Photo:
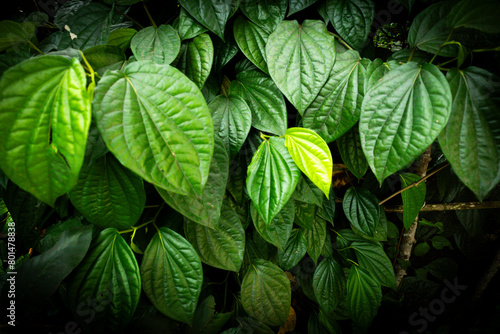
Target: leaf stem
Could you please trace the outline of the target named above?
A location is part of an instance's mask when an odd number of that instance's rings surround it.
[[[339,35],[332,33],[331,33],[334,37],[338,39],[338,41],[350,50],[353,50],[353,48],[342,39]]]
[[[42,55],[45,55],[45,53],[39,49],[36,45],[29,40],[26,39],[27,42],[38,52]]]
[[[150,20],[150,21],[155,28],[158,28],[149,11],[145,3],[144,4],[144,0],[142,0],[142,3],[145,10]]]
[[[429,62],[431,65],[435,59],[446,43],[448,43],[448,42],[451,37],[453,30],[454,29],[452,29],[447,37],[446,41],[440,45],[439,49],[438,50],[431,60]]]
[[[413,48],[408,60],[406,61],[409,62],[411,61],[414,54],[416,50],[416,47]]]
[[[118,14],[123,16],[134,23],[141,29],[142,29],[145,27],[136,20],[125,13],[115,10],[113,11]]]

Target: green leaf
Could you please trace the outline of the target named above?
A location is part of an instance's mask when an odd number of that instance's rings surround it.
[[[442,250],[444,247],[448,247],[451,249],[453,249],[453,247],[450,241],[444,237],[439,235],[434,235],[431,240],[432,244],[433,247],[438,250]]]
[[[180,235],[166,227],[162,227],[153,237],[145,251],[140,270],[144,291],[155,307],[163,314],[171,318],[191,325],[203,283],[203,274],[201,261],[192,245]]]
[[[351,224],[365,235],[373,237],[379,222],[379,216],[380,218],[378,200],[368,189],[360,187],[350,187],[344,195],[343,206],[344,212]]]
[[[303,232],[301,229],[293,229],[287,242],[287,243],[283,249],[284,250],[278,249],[278,255],[279,263],[280,267],[284,270],[289,270],[298,264],[300,260],[304,257],[307,251],[307,241]]]
[[[332,313],[345,297],[346,287],[346,280],[343,268],[336,260],[326,258],[320,262],[314,273],[313,280],[313,287],[316,298],[322,310],[327,313]]]
[[[26,24],[22,25],[22,24],[12,21],[8,20],[2,20],[0,23],[0,52],[13,48],[16,52],[20,45],[29,43],[35,35],[35,31],[30,24]]]
[[[288,201],[293,193],[300,176],[300,171],[293,161],[285,146],[284,139],[275,137],[270,138],[261,143],[250,164],[247,170],[247,176],[246,185],[249,196],[257,211],[267,224],[271,223],[274,217],[278,214]]]
[[[265,29],[269,32],[273,32],[279,24],[283,21],[288,5],[288,0],[265,0],[261,1],[247,0],[242,0],[239,8],[252,22]]]
[[[198,306],[195,313],[194,318],[197,320],[193,323],[193,327],[186,327],[185,334],[213,334],[220,333],[222,328],[225,324],[232,316],[233,312],[223,313],[215,313],[215,306],[216,304],[213,295],[210,295],[201,302]]]
[[[210,168],[207,182],[201,195],[183,195],[168,191],[157,187],[158,192],[168,205],[192,221],[207,227],[212,228],[217,225],[221,212],[221,209],[228,179],[229,163],[229,158],[221,138],[215,135],[215,141],[214,152]]]
[[[229,96],[219,95],[212,100],[208,106],[212,114],[215,131],[222,139],[229,154],[231,159],[234,159],[241,148],[247,137],[251,127],[252,121],[252,114],[251,110],[243,98],[239,96],[230,94]]]
[[[279,135],[284,135],[287,128],[287,111],[284,97],[271,78],[267,75],[256,70],[251,70],[238,73],[235,80],[230,83],[229,95],[237,95],[242,97],[246,101],[252,112],[252,126],[259,130]]]
[[[299,168],[317,187],[321,189],[327,198],[329,197],[332,179],[333,162],[330,150],[326,143],[315,131],[303,128],[296,127],[287,129],[285,136],[285,145],[290,153],[294,161]]]
[[[180,70],[201,89],[203,86],[211,71],[214,57],[214,49],[212,41],[208,34],[202,34],[188,41],[183,45],[183,49],[176,67]]]
[[[131,49],[135,57],[139,60],[148,60],[158,64],[170,64],[177,56],[181,47],[179,35],[173,27],[169,25],[160,25],[158,28],[151,26],[142,29],[133,36],[131,42]]]
[[[237,9],[240,0],[222,1],[200,0],[180,0],[179,2],[182,7],[200,23],[218,36],[224,40],[224,32],[227,21],[232,14],[235,6]]]
[[[472,190],[481,202],[500,180],[500,124],[498,120],[499,110],[496,93],[493,89],[492,82],[499,79],[491,73],[476,67],[470,67],[463,70],[452,69],[447,75],[453,98],[453,111],[445,128],[439,136],[439,143],[442,150],[457,176],[468,188]]]
[[[342,160],[349,170],[351,172],[360,180],[366,173],[368,169],[368,164],[363,152],[360,138],[358,126],[355,126],[336,140],[337,144]]]
[[[366,59],[361,59],[357,51],[349,50],[338,56],[329,78],[309,107],[306,110],[303,116],[303,126],[315,131],[328,143],[332,142],[352,128],[359,118],[361,111],[361,107],[365,93],[365,67],[371,62]]]
[[[69,194],[73,205],[83,214],[88,221],[102,228],[112,227],[122,230],[129,228],[135,224],[141,215],[145,205],[146,197],[142,179],[121,165],[112,154],[106,154],[97,160],[92,164],[84,164],[79,176],[78,182]]]
[[[138,263],[133,252],[115,228],[109,228],[102,231],[92,244],[87,254],[78,267],[74,270],[68,283],[67,292],[70,307],[76,320],[87,331],[94,333],[108,333],[123,330],[132,318],[139,301],[141,293],[141,280]]]
[[[479,2],[471,0],[462,0],[452,8],[448,15],[446,23],[448,27],[452,29],[463,28],[470,28],[479,30],[488,33],[500,33],[500,24],[498,20],[500,16],[500,7],[497,1],[493,0],[486,0]]]
[[[307,252],[314,262],[316,263],[323,250],[326,238],[327,231],[326,226],[326,221],[321,218],[317,216],[313,220],[311,229],[304,229],[303,232],[306,238],[307,242]]]
[[[104,45],[99,45],[88,49],[84,52],[84,56],[95,72],[96,71],[101,77],[108,70],[120,70],[126,61],[126,56],[124,52],[118,46]]]
[[[86,89],[86,80],[85,73],[77,59],[69,59],[58,56],[40,56],[23,62],[7,70],[0,79],[0,152],[0,168],[12,181],[44,202],[53,206],[56,198],[70,190],[76,183],[83,160],[87,135],[91,120],[90,99]]]
[[[34,256],[22,264],[17,271],[16,288],[16,304],[19,309],[17,310],[19,315],[26,315],[30,312],[35,311],[46,303],[48,297],[55,293],[61,283],[83,259],[90,245],[92,234],[92,228],[88,226],[81,228],[68,230],[63,232],[59,239],[51,248],[39,255]]]
[[[289,8],[287,16],[288,17],[310,6],[319,0],[289,0]]]
[[[319,209],[317,213],[320,217],[333,224],[336,209],[335,194],[333,187],[330,192],[330,194],[329,198],[323,197],[322,205]]]
[[[385,74],[389,71],[389,67],[379,58],[375,59],[366,66],[365,78],[364,89],[364,95],[376,84],[380,81]]]
[[[22,51],[14,51],[3,54],[0,54],[0,78],[6,70],[10,68],[31,57],[30,53]]]
[[[264,239],[279,249],[283,249],[286,246],[292,230],[295,213],[295,209],[293,201],[290,199],[280,212],[273,219],[269,225],[259,215],[253,204],[251,206],[251,216],[256,230]]]
[[[226,199],[224,201],[221,209],[220,218],[213,229],[187,220],[186,219],[184,227],[186,237],[197,252],[203,262],[211,266],[225,270],[237,272],[241,269],[245,247],[245,232],[242,226],[238,215]]]
[[[447,17],[454,5],[454,1],[442,1],[431,5],[418,14],[413,21],[408,34],[408,42],[411,47],[417,47],[422,50],[432,53],[437,53],[443,43],[445,43],[451,31],[446,24]],[[457,49],[453,46],[449,45],[442,48],[439,52],[440,56],[451,57],[455,57],[457,54]]]
[[[181,7],[180,13],[177,20],[174,24],[174,26],[178,32],[181,40],[182,41],[193,38],[207,31],[208,30],[195,20],[185,9]]]
[[[214,46],[214,60],[213,71],[217,73],[221,71],[222,68],[230,62],[239,51],[238,45],[234,39],[234,35],[232,33],[228,33],[229,36],[227,36],[225,42],[219,39],[213,40]]]
[[[137,33],[137,30],[132,28],[121,28],[119,29],[113,30],[110,34],[108,38],[107,45],[118,46],[122,51],[126,51],[128,48],[134,35]]]
[[[370,0],[327,0],[327,12],[332,23],[335,29],[342,38],[350,45],[357,49],[363,48],[368,37],[374,17],[374,2]]]
[[[422,256],[428,253],[430,249],[430,245],[426,242],[421,242],[416,245],[413,251],[414,255],[417,256]]]
[[[355,241],[350,246],[355,252],[360,266],[367,270],[381,285],[389,287],[396,291],[397,288],[396,281],[392,263],[384,251],[381,244],[377,244],[369,242],[359,242]]]
[[[107,146],[122,164],[149,182],[161,188],[182,194],[201,194],[209,173],[210,162],[212,158],[214,142],[213,124],[210,113],[202,94],[195,84],[176,69],[166,65],[159,65],[144,61],[136,61],[128,65],[123,71],[110,71],[103,76],[96,88],[93,104],[95,118],[100,132]]]
[[[353,265],[350,269],[347,281],[347,307],[354,323],[362,328],[367,329],[376,315],[381,302],[382,296],[380,285],[372,275],[367,270],[362,267],[358,267]]]
[[[267,74],[269,73],[266,58],[266,51],[265,47],[268,41],[269,36],[269,32],[260,27],[254,23],[245,19],[241,16],[235,20],[233,29],[234,31],[234,37],[240,49],[246,57],[262,71]]]
[[[313,184],[309,178],[301,176],[296,188],[292,196],[292,199],[310,204],[313,204],[319,207],[323,206],[323,194],[321,190]]]
[[[293,21],[283,21],[269,37],[266,47],[267,59],[273,59],[268,64],[269,72],[275,83],[301,115],[315,98],[328,78],[335,61],[334,37],[328,32],[324,23],[316,20],[305,20],[301,25],[295,20]]]
[[[245,311],[251,316],[270,326],[278,326],[284,324],[288,316],[291,304],[291,292],[290,283],[285,273],[276,265],[266,260],[256,259],[251,264],[243,279],[241,286],[241,302]]]
[[[388,176],[404,167],[416,159],[436,138],[446,125],[451,112],[451,94],[449,85],[444,76],[438,68],[431,64],[419,65],[413,62],[409,62],[394,69],[385,75],[381,81],[370,89],[364,98],[359,126],[361,141],[364,152],[371,169],[380,183]]]
[[[313,224],[316,214],[318,208],[316,205],[300,201],[301,200],[295,200],[295,223],[300,226],[306,229],[312,229]]]
[[[410,188],[406,190],[401,194],[402,196],[404,212],[403,213],[403,222],[406,229],[408,229],[413,223],[415,219],[418,215],[425,201],[426,191],[426,187],[425,182],[421,182],[418,186]],[[408,173],[403,173],[399,175],[401,180],[401,187],[402,189],[406,187],[415,182],[419,181],[421,178],[414,174]]]

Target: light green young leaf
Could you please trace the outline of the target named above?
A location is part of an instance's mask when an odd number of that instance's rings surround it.
[[[402,196],[404,212],[403,213],[403,222],[406,229],[408,229],[414,221],[418,215],[424,203],[425,199],[426,191],[426,187],[425,182],[421,182],[418,186],[410,188],[406,190],[401,194]],[[419,181],[421,178],[414,174],[408,173],[404,173],[399,175],[401,180],[401,187],[402,189],[408,186],[414,182]]]
[[[213,125],[209,109],[198,87],[178,70],[168,65],[159,65],[145,61],[131,62],[123,71],[109,71],[102,78],[96,88],[93,104],[95,120],[106,145],[122,164],[149,182],[166,190],[182,194],[201,195],[208,176],[213,153],[214,141]]]
[[[330,75],[335,59],[335,52],[334,37],[328,32],[324,23],[316,20],[305,20],[301,25],[295,20],[293,21],[283,21],[269,37],[266,47],[266,55],[268,63],[269,72],[275,83],[301,115],[315,98]]]
[[[84,156],[86,140],[91,120],[90,98],[86,88],[87,81],[84,70],[77,59],[69,59],[59,56],[40,56],[23,62],[7,70],[0,79],[0,153],[0,168],[15,183],[42,201],[53,206],[56,198],[66,193],[76,184]]]
[[[325,141],[314,131],[304,128],[295,127],[287,129],[285,136],[285,145],[293,159],[299,168],[317,187],[321,189],[328,199],[331,187],[333,166],[333,162],[330,150]]]
[[[191,325],[202,287],[203,277],[202,265],[200,259],[192,245],[179,234],[163,226],[154,236],[145,250],[140,269],[143,289],[146,295],[160,312],[168,317]]]
[[[363,103],[359,126],[359,130],[364,153],[373,172],[380,183],[388,176],[404,167],[417,158],[436,138],[446,125],[451,112],[451,96],[450,87],[443,74],[435,65],[429,64],[419,65],[413,62],[409,62],[392,70],[385,75],[382,80],[373,86],[365,96]]]
[[[131,49],[135,57],[139,60],[148,60],[158,64],[170,64],[177,56],[180,50],[181,45],[180,38],[176,30],[171,25],[160,25],[158,28],[151,26],[142,29],[133,36],[131,42]]]

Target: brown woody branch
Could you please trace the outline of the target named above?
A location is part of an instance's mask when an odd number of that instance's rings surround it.
[[[453,211],[464,210],[483,209],[487,209],[500,208],[500,201],[489,201],[487,202],[462,202],[450,203],[430,204],[426,204],[422,207],[420,211]],[[384,206],[384,210],[387,212],[403,212],[403,205],[393,205],[389,206]]]

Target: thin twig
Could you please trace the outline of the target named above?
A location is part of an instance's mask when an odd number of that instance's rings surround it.
[[[449,203],[429,204],[425,204],[420,210],[421,212],[438,211],[455,211],[464,210],[487,209],[500,208],[500,201],[489,201],[487,202],[461,202]],[[404,212],[404,209],[403,205],[396,205],[392,206],[384,206],[384,210],[387,212],[393,212],[395,213],[400,212]]]

